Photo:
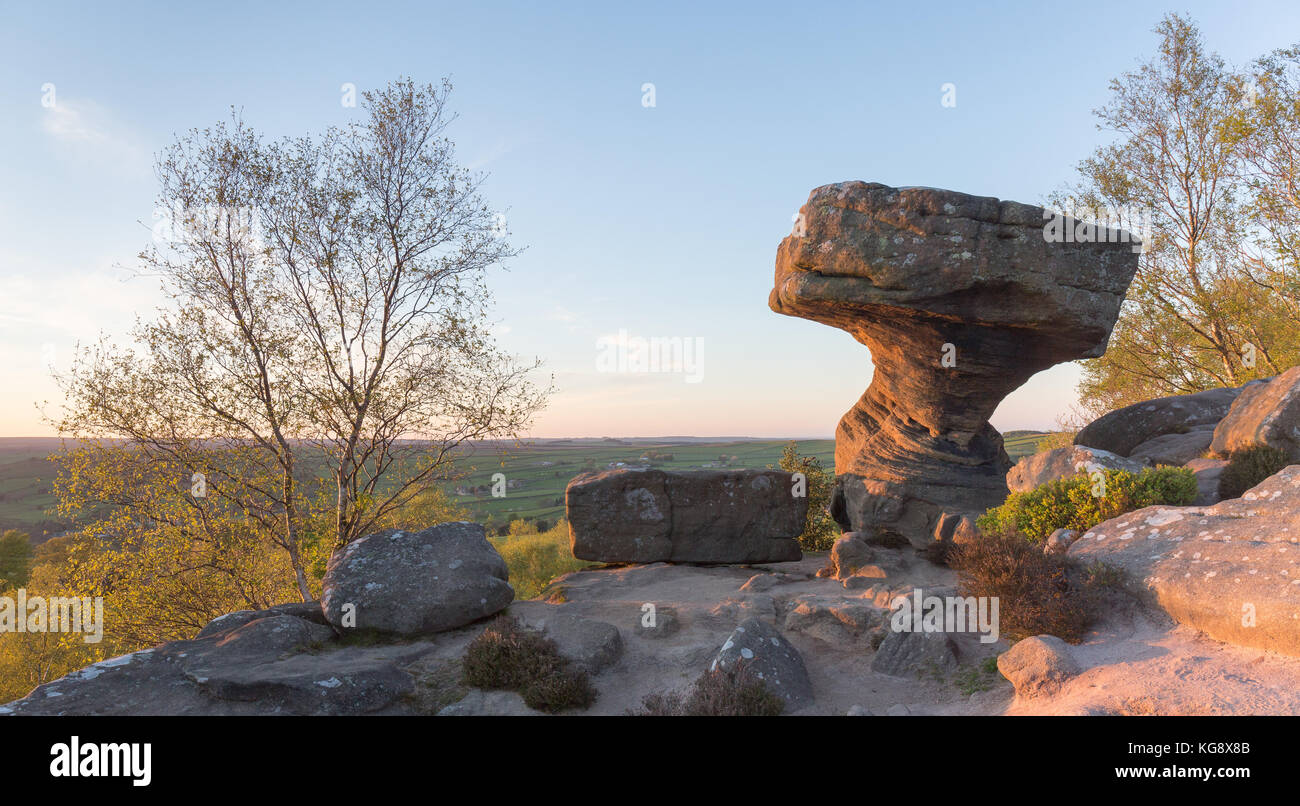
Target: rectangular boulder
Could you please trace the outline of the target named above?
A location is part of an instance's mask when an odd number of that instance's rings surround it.
[[[580,474],[566,488],[566,511],[574,557],[599,562],[763,563],[800,560],[802,556],[796,538],[803,530],[808,504],[806,496],[797,495],[792,473],[774,470],[665,471],[656,469],[626,469]]]

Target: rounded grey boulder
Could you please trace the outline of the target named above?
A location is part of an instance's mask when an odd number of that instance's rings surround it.
[[[457,522],[436,525],[419,532],[386,530],[365,536],[350,544],[331,558],[324,580],[322,608],[329,623],[341,629],[360,629],[407,635],[439,632],[460,627],[491,615],[505,608],[514,598],[505,561],[486,539],[484,527],[477,523]]]

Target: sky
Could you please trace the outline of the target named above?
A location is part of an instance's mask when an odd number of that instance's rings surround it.
[[[65,369],[76,346],[106,335],[121,343],[136,316],[150,318],[161,299],[155,282],[130,272],[155,223],[154,157],[179,133],[229,118],[232,106],[269,138],[314,133],[358,119],[363,110],[344,104],[344,84],[372,90],[402,75],[424,82],[452,81],[453,137],[461,164],[487,173],[483,193],[504,215],[521,254],[490,275],[499,345],[522,358],[545,361],[537,380],[557,387],[531,436],[667,436],[828,437],[871,380],[870,352],[842,331],[768,310],[776,249],[813,187],[846,180],[932,186],[1036,204],[1073,179],[1076,163],[1109,139],[1091,113],[1107,101],[1107,82],[1155,53],[1154,25],[1167,10],[1191,14],[1211,48],[1236,65],[1300,39],[1300,3],[911,3],[674,3],[632,5],[547,3],[259,3],[13,4],[0,3],[0,437],[50,435],[60,399],[50,372]],[[1004,401],[992,419],[999,429],[1051,429],[1076,400],[1077,366],[1069,363],[1040,373]],[[694,361],[681,372],[605,372],[617,340],[680,339]]]

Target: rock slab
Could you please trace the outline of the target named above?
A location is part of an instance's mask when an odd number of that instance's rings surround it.
[[[572,553],[580,559],[612,563],[649,563],[663,561],[683,563],[759,563],[796,561],[803,557],[796,539],[804,528],[808,502],[805,496],[796,496],[791,474],[773,470],[697,471],[625,470],[580,474],[566,488],[566,515],[570,528]]]
[[[1291,465],[1237,498],[1204,507],[1151,506],[1105,522],[1084,533],[1069,549],[1069,555],[1087,564],[1098,560],[1123,571],[1128,587],[1150,604],[1166,612],[1174,620],[1194,628],[1219,641],[1300,656],[1300,465]]]

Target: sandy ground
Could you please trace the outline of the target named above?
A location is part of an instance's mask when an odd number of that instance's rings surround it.
[[[872,715],[980,714],[984,715],[1089,714],[1300,714],[1300,659],[1219,643],[1137,607],[1118,612],[1072,651],[1084,671],[1053,696],[1019,700],[1010,684],[982,661],[1007,649],[1007,643],[981,644],[973,635],[959,638],[961,668],[946,672],[922,671],[905,678],[873,673],[871,632],[845,629],[831,613],[838,604],[871,602],[885,619],[889,597],[910,593],[914,587],[949,588],[956,583],[952,573],[904,552],[881,564],[888,574],[867,590],[848,590],[838,581],[813,576],[825,562],[824,555],[812,555],[799,562],[750,567],[702,567],[661,564],[585,570],[557,580],[561,603],[517,602],[510,609],[522,615],[542,615],[551,608],[617,625],[623,635],[624,653],[620,661],[593,678],[601,696],[589,714],[612,715],[634,710],[648,693],[684,689],[701,673],[738,622],[753,614],[774,623],[803,655],[817,700],[797,715],[845,715],[854,705]],[[635,630],[646,604],[675,610],[681,629],[667,638],[651,639]],[[788,614],[801,606],[815,608],[823,617],[795,622]],[[753,577],[772,577],[756,584]]]

